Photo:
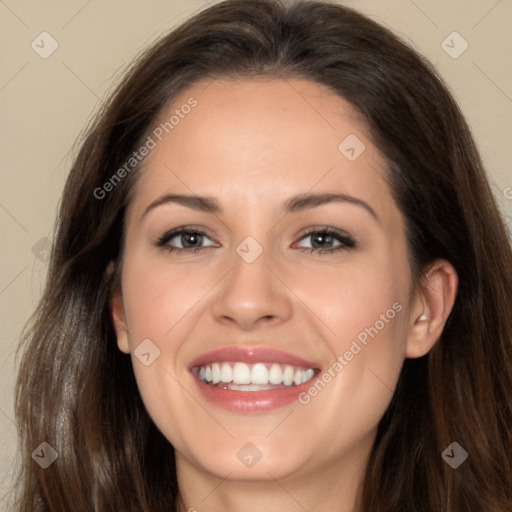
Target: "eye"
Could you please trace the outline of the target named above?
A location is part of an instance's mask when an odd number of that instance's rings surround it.
[[[333,253],[337,251],[350,249],[355,247],[355,241],[345,232],[333,228],[325,227],[323,228],[310,231],[303,235],[300,240],[304,240],[310,237],[312,247],[302,247],[302,252],[307,251],[320,254],[327,253]],[[337,241],[338,245],[334,245]]]
[[[180,252],[184,251],[191,252],[197,252],[207,248],[201,245],[205,238],[209,238],[207,234],[201,229],[188,227],[182,227],[166,233],[159,238],[155,244],[158,247],[165,247],[170,252]],[[181,244],[181,246],[176,247],[175,244]]]
[[[206,239],[212,240],[202,229],[186,226],[168,232],[158,238],[155,244],[158,247],[162,247],[170,252],[183,253],[196,253],[214,245],[214,242],[204,247],[203,243]],[[347,250],[355,247],[355,242],[347,233],[333,228],[324,227],[305,233],[300,239],[300,241],[310,238],[312,243],[312,247],[302,247],[301,252],[306,251],[319,254],[332,253],[342,250]]]

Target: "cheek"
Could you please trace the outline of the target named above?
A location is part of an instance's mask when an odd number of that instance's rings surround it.
[[[169,339],[176,337],[176,332],[183,328],[187,323],[187,317],[215,282],[213,275],[211,281],[207,279],[208,275],[204,272],[189,272],[185,269],[171,270],[168,265],[153,262],[147,263],[135,261],[126,265],[125,270],[126,277],[123,281],[123,289],[124,305],[130,331],[131,344],[135,343],[140,339],[148,338],[160,341],[161,349],[169,350]]]
[[[322,380],[330,391],[323,392],[322,384],[311,390],[311,397],[304,397],[304,402],[314,401],[321,411],[328,407],[332,414],[342,414],[359,425],[372,425],[377,423],[389,404],[404,360],[407,331],[407,312],[409,281],[406,262],[401,266],[391,254],[387,258],[360,261],[362,265],[328,275],[317,275],[297,291],[297,295],[308,298],[307,304],[322,320],[316,323],[321,327],[322,335],[329,347],[331,362]],[[331,396],[340,397],[339,407],[332,407]]]
[[[334,353],[338,355],[350,349],[352,341],[357,340],[362,346],[369,347],[371,339],[379,342],[373,344],[376,352],[380,346],[384,353],[393,345],[402,345],[405,325],[404,319],[409,286],[407,273],[399,269],[408,267],[397,265],[391,255],[380,260],[368,258],[362,259],[355,265],[343,267],[336,271],[318,272],[301,285],[297,283],[294,287],[298,295],[305,298],[305,302],[318,316],[326,328],[325,335]]]
[[[127,259],[123,268],[123,299],[129,334],[128,340],[137,384],[147,410],[157,425],[161,426],[168,437],[176,441],[176,419],[173,415],[173,411],[182,411],[195,407],[195,401],[190,402],[188,394],[183,392],[188,383],[188,373],[186,369],[182,348],[187,346],[191,333],[198,321],[197,313],[204,312],[204,298],[218,280],[218,275],[214,272],[190,272],[184,268],[171,267],[165,260],[148,262],[147,258],[137,256],[133,250],[131,259]],[[149,339],[150,362],[153,360],[153,353],[158,356],[147,367],[136,356],[141,353],[141,341]],[[180,417],[180,426],[187,432],[187,418]]]
[[[145,258],[126,259],[123,269],[123,300],[129,332],[129,343],[134,373],[143,402],[148,413],[167,438],[177,447],[182,447],[183,432],[195,431],[193,417],[200,415],[199,408],[186,391],[187,385],[185,368],[180,359],[180,348],[187,339],[194,319],[193,308],[204,295],[205,279],[183,271],[170,273],[167,265],[150,262]],[[140,347],[143,340],[151,340],[145,351],[150,353],[149,364],[144,364],[144,358],[140,359],[137,354],[141,353]],[[194,414],[179,414],[179,423],[176,411],[190,411]]]

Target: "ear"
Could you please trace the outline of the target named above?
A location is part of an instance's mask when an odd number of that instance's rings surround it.
[[[117,286],[112,293],[109,306],[112,320],[116,334],[118,347],[123,353],[129,354],[128,333],[122,300],[120,286]]]
[[[405,355],[408,358],[417,358],[427,354],[439,339],[442,333],[455,301],[458,284],[458,276],[453,266],[448,261],[440,259],[434,262],[421,280],[412,308]]]

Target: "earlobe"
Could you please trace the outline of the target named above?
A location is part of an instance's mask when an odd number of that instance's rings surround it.
[[[411,310],[411,318],[405,355],[408,359],[421,357],[430,351],[430,350],[440,338],[455,301],[458,284],[458,276],[453,266],[448,261],[439,259],[435,261],[423,277],[421,281],[415,302]]]
[[[118,287],[113,291],[110,301],[110,311],[113,324],[116,334],[118,347],[123,353],[129,354],[128,334],[127,329],[126,322],[120,289]]]

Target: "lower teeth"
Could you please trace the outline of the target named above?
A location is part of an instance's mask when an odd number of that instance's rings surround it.
[[[215,385],[211,384],[214,387],[227,390],[248,391],[261,391],[275,389],[279,389],[292,387],[294,386],[276,385],[269,385],[271,384],[263,385],[257,385],[253,384],[243,385],[239,385],[231,383],[225,383],[221,382]]]
[[[233,390],[244,391],[256,391],[267,390],[272,389],[272,386],[268,385],[252,385],[254,384],[244,385],[228,384],[227,389]]]

